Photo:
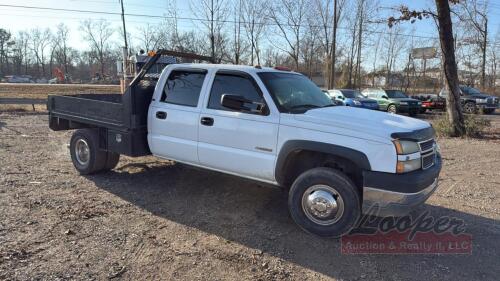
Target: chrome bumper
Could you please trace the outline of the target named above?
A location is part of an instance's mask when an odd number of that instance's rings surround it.
[[[407,214],[414,209],[425,202],[432,194],[438,186],[438,178],[436,178],[432,184],[418,192],[414,193],[403,193],[368,187],[363,187],[363,213],[365,214],[383,217],[392,216],[402,216]]]

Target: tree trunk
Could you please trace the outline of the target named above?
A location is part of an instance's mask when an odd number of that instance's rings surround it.
[[[484,89],[486,86],[485,79],[486,65],[486,61],[487,43],[488,31],[487,29],[488,25],[488,21],[486,18],[485,27],[483,40],[483,44],[482,53],[483,51],[482,58],[481,79],[481,85]]]
[[[337,0],[334,0],[334,7],[333,28],[333,35],[331,48],[330,55],[331,53],[330,60],[330,74],[328,86],[328,89],[332,89],[335,88],[335,74],[336,68],[335,70],[336,54],[336,41],[337,21]]]
[[[463,136],[465,133],[464,120],[460,103],[460,93],[458,76],[455,55],[453,33],[450,12],[450,8],[448,0],[435,0],[438,14],[439,32],[440,42],[442,54],[443,66],[446,81],[449,91],[447,102],[447,115],[452,127],[452,132],[453,136]]]

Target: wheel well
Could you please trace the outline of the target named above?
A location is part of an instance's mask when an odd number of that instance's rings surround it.
[[[327,153],[305,150],[296,150],[289,155],[284,166],[284,180],[283,185],[288,189],[298,176],[309,169],[320,167],[328,167],[340,171],[350,178],[361,191],[363,183],[362,169],[352,161],[344,157]]]

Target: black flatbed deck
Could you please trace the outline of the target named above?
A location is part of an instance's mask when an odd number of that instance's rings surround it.
[[[102,127],[118,129],[119,130],[127,130],[124,120],[124,107],[121,94],[81,94],[79,95],[53,96],[49,96],[48,101],[50,116],[56,118],[61,118],[70,121],[79,122]]]

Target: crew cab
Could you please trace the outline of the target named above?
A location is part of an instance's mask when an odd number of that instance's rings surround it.
[[[331,99],[306,77],[298,73],[262,67],[203,64],[172,64],[165,67],[157,82],[144,80],[149,61],[130,85],[125,94],[62,96],[48,96],[49,127],[55,131],[75,129],[70,142],[70,154],[74,166],[80,174],[91,174],[113,169],[118,163],[120,154],[132,156],[152,155],[162,158],[279,186],[288,190],[288,209],[293,220],[304,230],[323,237],[336,237],[344,235],[354,228],[363,213],[381,216],[403,215],[423,204],[436,188],[441,167],[441,156],[429,123],[408,117],[381,112],[334,105]]]
[[[471,114],[478,113],[478,111],[482,111],[485,114],[489,114],[493,113],[499,106],[499,98],[497,97],[486,94],[475,88],[466,86],[464,85],[460,85],[460,101],[462,106],[463,112]],[[439,92],[439,97],[446,99],[448,98],[448,90],[444,88]]]

